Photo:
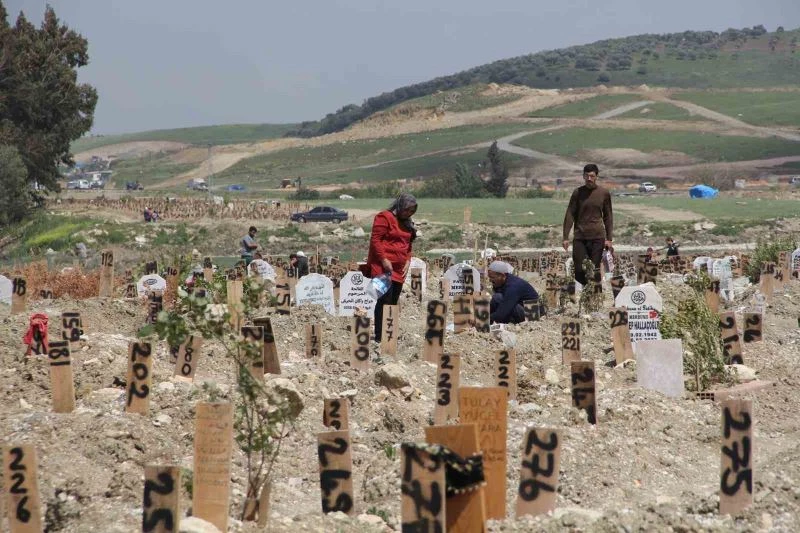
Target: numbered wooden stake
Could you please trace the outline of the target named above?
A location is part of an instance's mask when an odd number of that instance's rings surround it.
[[[323,420],[323,425],[337,430],[349,430],[349,426],[350,404],[348,398],[334,398],[332,399],[324,399]]]
[[[229,510],[231,461],[233,440],[233,408],[231,403],[196,403],[196,421],[194,445],[194,469],[192,506],[193,515],[210,522],[222,531],[227,531]]]
[[[722,425],[720,479],[720,499],[719,508],[720,514],[736,515],[753,504],[753,493],[754,477],[752,400],[727,400],[722,403]]]
[[[179,531],[180,513],[180,501],[181,481],[180,468],[176,466],[144,466],[145,479],[143,501],[142,533],[173,533]]]
[[[720,280],[712,280],[709,287],[705,291],[704,295],[705,301],[710,310],[714,313],[718,313],[720,304]]]
[[[239,329],[243,316],[243,305],[242,301],[243,293],[243,282],[238,280],[227,280],[227,302],[230,315],[230,320],[231,326],[235,329]]]
[[[193,382],[197,368],[203,339],[200,335],[190,335],[179,347],[175,361],[174,376],[175,380],[187,382]]]
[[[339,511],[349,515],[354,515],[354,496],[352,474],[352,462],[349,430],[323,432],[318,434],[318,451],[322,512],[327,513]]]
[[[508,400],[517,400],[517,383],[516,354],[515,350],[509,348],[496,351],[494,371],[495,369],[495,374],[496,387],[505,388],[508,392]]]
[[[472,296],[467,294],[461,294],[453,297],[454,332],[457,334],[466,331],[471,328],[474,314],[472,303]]]
[[[66,339],[61,341],[50,341],[48,347],[48,359],[50,371],[51,386],[53,399],[53,411],[57,413],[68,413],[73,411],[75,407],[75,401],[74,382],[69,343]]]
[[[572,403],[573,407],[580,409],[585,410],[587,414],[587,421],[592,424],[596,424],[595,374],[594,369],[594,362],[584,361],[573,361],[571,364],[571,389]]]
[[[305,329],[305,354],[307,358],[316,358],[321,356],[322,352],[322,327],[318,324],[306,324]]]
[[[369,348],[370,326],[370,317],[353,316],[351,331],[351,351],[350,362],[351,368],[359,370],[367,370],[369,366],[370,351]]]
[[[436,384],[436,402],[434,410],[434,424],[441,425],[458,417],[458,392],[460,384],[460,354],[440,354],[440,358],[438,366]]]
[[[62,322],[62,339],[74,343],[79,341],[84,332],[83,330],[81,317],[79,312],[65,312],[61,314]]]
[[[148,291],[148,314],[146,319],[146,323],[151,324],[155,324],[158,319],[158,315],[163,309],[163,291],[156,290],[154,291]]]
[[[616,299],[621,290],[625,285],[625,278],[620,275],[618,276],[613,276],[610,281],[610,286],[611,284],[613,298]]]
[[[145,275],[156,274],[158,273],[158,270],[157,261],[153,261],[145,263]]]
[[[507,389],[495,387],[460,387],[459,392],[459,414],[462,423],[474,423],[478,425],[480,447],[483,453],[484,463],[487,485],[486,490],[487,518],[504,519],[506,512],[507,422]]]
[[[128,359],[128,367],[126,380],[127,384],[126,403],[125,411],[130,413],[147,414],[149,409],[150,391],[152,386],[151,367],[151,344],[142,342],[132,342],[129,344]]]
[[[44,300],[45,299],[53,300],[54,296],[52,289],[48,287],[44,287],[46,288],[41,289],[39,293],[40,298]]]
[[[761,265],[761,269],[759,287],[760,292],[765,296],[767,302],[771,302],[775,287],[775,275],[776,271],[774,262],[763,262]]]
[[[559,294],[560,288],[558,283],[556,280],[555,275],[548,275],[546,281],[546,304],[549,309],[557,309],[559,302]]]
[[[245,326],[241,328],[241,334],[244,340],[255,347],[253,351],[249,355],[248,359],[250,372],[254,379],[264,381],[264,365],[263,354],[264,332],[262,326]]]
[[[382,336],[380,348],[382,355],[397,355],[397,347],[400,325],[400,309],[398,305],[383,305],[383,312]]]
[[[562,364],[568,364],[572,362],[581,360],[581,321],[577,319],[568,318],[562,320],[561,325],[562,353]]]
[[[27,445],[8,445],[3,448],[4,480],[4,485],[6,497],[6,505],[9,529],[10,533],[42,533],[43,527],[40,506],[40,499],[37,476],[37,458],[35,446]]]
[[[422,277],[422,268],[410,268],[411,284],[411,292],[414,298],[417,302],[421,302],[423,294]]]
[[[536,321],[540,319],[540,306],[538,298],[537,299],[525,300],[522,303],[524,314],[525,321]]]
[[[402,531],[439,532],[444,532],[446,523],[445,507],[446,497],[445,474],[445,464],[441,457],[434,456],[411,444],[403,443],[401,447],[401,525]]]
[[[609,312],[610,326],[616,364],[620,365],[626,360],[635,358],[630,337],[627,308],[623,306],[611,308]]]
[[[260,326],[264,328],[264,370],[265,374],[272,374],[277,375],[281,374],[280,361],[278,355],[274,334],[270,318],[266,317],[253,318],[253,322],[255,326]]]
[[[99,283],[99,297],[110,297],[113,295],[114,283],[114,255],[112,250],[103,250],[101,253],[101,263]]]
[[[762,341],[762,334],[763,322],[761,313],[744,313],[743,317],[745,325],[745,328],[743,332],[743,339],[745,343],[759,342]]]
[[[476,295],[474,298],[474,322],[476,330],[480,333],[490,333],[490,305],[491,299],[489,296],[481,295]]]
[[[179,282],[179,271],[177,267],[172,266],[167,268],[166,273],[166,294],[167,298],[165,303],[167,308],[170,309],[173,307],[177,297],[177,290]]]
[[[291,304],[290,288],[288,280],[285,276],[279,276],[276,281],[276,296],[277,300],[276,307],[276,312],[282,315],[286,315],[290,314],[290,302]]]
[[[440,299],[446,302],[450,299],[451,284],[450,280],[442,277],[439,281],[440,293]]]
[[[10,313],[15,314],[23,313],[26,311],[27,291],[27,284],[25,278],[19,277],[14,277],[12,281],[12,303]]]
[[[535,516],[553,511],[556,505],[560,460],[560,435],[557,430],[548,428],[538,428],[529,427],[522,442],[522,462],[520,472],[520,480],[517,492],[516,509],[516,518],[526,515]]]
[[[445,326],[445,319],[447,311],[447,305],[445,301],[437,300],[431,300],[427,305],[426,329],[424,334],[425,342],[423,352],[424,360],[435,364],[439,361],[439,357],[443,352],[443,346]]]
[[[720,313],[720,321],[719,323],[723,345],[723,357],[726,364],[743,364],[743,355],[740,337],[738,333],[735,317],[735,312],[728,312]]]

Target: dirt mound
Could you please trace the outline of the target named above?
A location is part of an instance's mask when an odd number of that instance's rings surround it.
[[[663,165],[687,165],[699,162],[700,160],[684,153],[673,151],[658,150],[651,152],[643,152],[635,149],[623,148],[615,148],[611,149],[595,149],[583,150],[579,153],[584,154],[584,159],[592,161],[601,161],[610,165],[646,165],[650,166]]]
[[[75,155],[75,160],[79,162],[88,161],[94,156],[106,159],[126,159],[140,157],[150,153],[169,152],[167,153],[176,152],[189,146],[184,143],[168,141],[135,141],[103,146],[81,152]]]

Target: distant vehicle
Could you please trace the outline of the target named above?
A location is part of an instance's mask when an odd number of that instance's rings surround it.
[[[89,181],[84,179],[77,180],[73,180],[67,183],[67,189],[84,190],[88,190],[91,186]]]
[[[640,184],[639,188],[639,192],[648,193],[652,192],[656,192],[657,188],[653,183],[649,182],[644,182]]]
[[[138,181],[134,182],[126,182],[126,190],[143,190],[144,188]]]
[[[293,213],[290,216],[291,221],[301,222],[301,223],[309,221],[330,221],[337,223],[348,220],[348,214],[347,212],[337,208],[325,206],[318,206],[306,212]]]
[[[192,179],[187,183],[187,187],[191,190],[200,191],[204,191],[204,192],[208,191],[208,186],[204,179]]]
[[[794,176],[789,179],[789,184],[793,185],[797,185],[800,184],[800,176]]]
[[[98,180],[96,181],[92,181],[90,184],[90,189],[104,189],[105,183],[104,181]]]
[[[241,192],[246,190],[246,186],[238,184],[233,184],[235,185],[230,185],[225,189],[229,192]]]

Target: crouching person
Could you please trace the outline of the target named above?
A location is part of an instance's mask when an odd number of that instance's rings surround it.
[[[538,300],[538,294],[531,284],[517,276],[513,275],[513,267],[508,263],[501,261],[494,261],[489,265],[488,276],[494,291],[490,305],[490,319],[492,323],[519,323],[525,320],[523,302],[529,300]]]

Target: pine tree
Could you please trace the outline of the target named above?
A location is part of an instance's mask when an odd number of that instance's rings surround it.
[[[485,183],[485,187],[488,193],[497,197],[505,197],[508,190],[508,170],[501,157],[500,151],[497,145],[497,141],[494,141],[487,154],[490,172],[489,180]]]

